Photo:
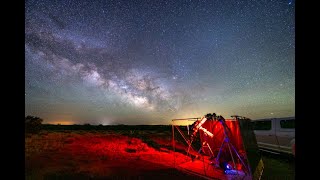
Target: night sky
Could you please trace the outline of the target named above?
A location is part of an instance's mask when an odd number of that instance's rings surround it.
[[[62,1],[40,1],[28,0],[25,4],[25,114],[41,117],[45,123],[76,124],[169,124],[173,118],[201,117],[208,113],[216,113],[227,118],[235,114],[254,119],[291,116],[295,116],[295,6],[294,1],[280,0],[268,1],[182,0],[167,1],[163,0],[146,0]]]

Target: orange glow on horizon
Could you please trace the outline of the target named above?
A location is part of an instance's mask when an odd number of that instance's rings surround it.
[[[49,124],[53,124],[58,125],[56,124],[65,125],[71,125],[76,124],[72,121],[60,120],[51,122],[47,123]]]

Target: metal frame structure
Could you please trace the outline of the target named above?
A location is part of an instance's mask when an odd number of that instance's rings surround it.
[[[209,159],[214,155],[210,146],[208,142],[202,142],[200,149],[197,151],[193,148],[192,144],[196,136],[197,132],[201,131],[206,135],[212,138],[213,138],[213,136],[212,132],[208,131],[204,128],[202,126],[206,121],[207,120],[208,120],[206,116],[205,116],[201,118],[195,118],[173,119],[172,122],[172,144],[174,155],[174,166],[176,169],[176,157],[175,152],[176,154],[175,133],[175,129],[177,130],[183,139],[186,143],[188,147],[186,150],[187,156],[189,156],[192,162],[194,161],[194,157],[201,157],[201,158],[203,165],[204,176],[207,178],[207,172],[206,172],[210,166],[213,168],[218,168],[219,166],[219,160],[222,150],[226,144],[228,148],[231,156],[234,168],[236,168],[234,158],[231,151],[233,150],[234,152],[240,160],[242,165],[245,167],[246,171],[246,176],[248,172],[248,174],[251,175],[251,171],[249,165],[248,165],[244,162],[235,148],[231,143],[229,137],[230,132],[228,127],[225,123],[224,118],[220,116],[219,115],[217,119],[215,115],[213,118],[218,123],[220,122],[223,127],[224,132],[224,136],[223,141],[219,149],[219,151],[217,157],[206,166],[205,159],[204,155],[200,153],[203,149],[204,146],[207,146],[211,155],[212,155]],[[190,130],[190,125],[191,124],[187,123],[188,136],[190,137],[186,137],[185,135],[179,127],[181,125],[176,125],[175,123],[176,121],[193,122],[193,130],[194,130],[191,135]],[[190,151],[197,152],[197,156],[192,156],[190,152]],[[238,120],[238,116],[231,116],[235,119],[233,120]],[[240,175],[237,173],[236,171],[236,175]],[[216,165],[215,167],[211,165]]]
[[[183,138],[188,145],[187,154],[187,156],[191,155],[189,154],[190,148],[193,150],[195,149],[192,146],[192,142],[185,137],[185,136],[178,126],[173,123],[172,124],[172,145],[174,153],[175,153],[175,137],[174,139],[175,133],[175,127],[177,130]],[[193,121],[193,122],[197,121],[202,118],[187,118],[183,119],[173,119],[172,122],[179,121]],[[188,134],[189,136],[190,131],[189,127],[189,123],[187,126]],[[175,156],[174,154],[174,156],[174,167],[176,163]]]

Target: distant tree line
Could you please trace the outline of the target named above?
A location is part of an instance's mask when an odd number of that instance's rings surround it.
[[[43,124],[42,127],[43,130],[150,130],[167,131],[171,131],[171,125],[101,125],[103,124],[97,125],[92,125],[88,124],[80,125],[57,125],[47,124]]]
[[[25,117],[25,132],[35,134],[33,133],[38,133],[42,130],[129,130],[127,131],[134,130],[155,130],[160,132],[163,131],[171,131],[173,126],[169,125],[126,125],[122,124],[118,125],[101,125],[103,124],[96,125],[92,125],[88,123],[81,125],[73,124],[75,125],[65,125],[57,124],[59,125],[47,124],[42,124],[43,120],[42,118],[29,115]],[[181,130],[185,131],[186,130],[186,126],[180,126]]]

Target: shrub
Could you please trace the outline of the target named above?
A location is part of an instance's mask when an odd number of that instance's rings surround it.
[[[26,116],[25,119],[25,132],[28,133],[35,134],[40,132],[42,123],[43,121],[44,120],[38,117],[32,116]]]

